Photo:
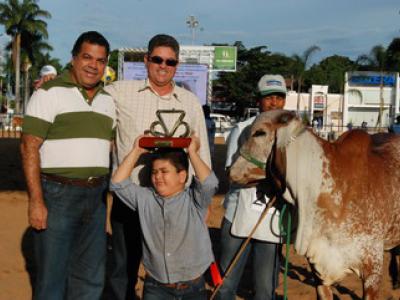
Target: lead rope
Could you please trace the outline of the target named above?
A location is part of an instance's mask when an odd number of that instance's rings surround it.
[[[230,274],[237,263],[242,254],[249,243],[258,227],[266,216],[268,211],[276,201],[276,197],[273,197],[272,199],[264,209],[260,217],[255,225],[247,238],[230,264],[227,270],[222,278],[222,283],[215,288],[209,300],[213,300],[220,288],[223,284],[223,282]]]

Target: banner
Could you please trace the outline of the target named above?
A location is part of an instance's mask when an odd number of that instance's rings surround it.
[[[237,53],[237,48],[232,46],[215,46],[213,70],[218,71],[236,71]]]

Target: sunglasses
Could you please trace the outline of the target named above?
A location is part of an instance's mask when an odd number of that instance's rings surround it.
[[[178,64],[178,60],[172,59],[166,59],[164,60],[162,57],[158,56],[149,56],[148,59],[151,62],[160,65],[165,61],[166,66],[174,67]]]

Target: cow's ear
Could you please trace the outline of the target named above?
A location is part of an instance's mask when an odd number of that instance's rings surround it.
[[[279,118],[278,121],[279,124],[288,124],[295,116],[295,114],[291,112],[287,112],[283,113]]]

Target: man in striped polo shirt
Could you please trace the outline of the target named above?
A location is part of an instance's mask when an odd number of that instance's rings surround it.
[[[115,127],[115,109],[112,97],[102,89],[100,81],[105,69],[109,52],[109,44],[102,35],[93,30],[82,34],[76,41],[72,51],[71,67],[57,78],[44,84],[31,97],[24,120],[21,150],[29,197],[29,222],[34,229],[34,242],[37,273],[34,295],[34,299],[86,299],[91,300],[100,298],[103,288],[105,273],[106,243],[105,223],[106,217],[105,194],[108,183],[110,145],[114,137]]]

